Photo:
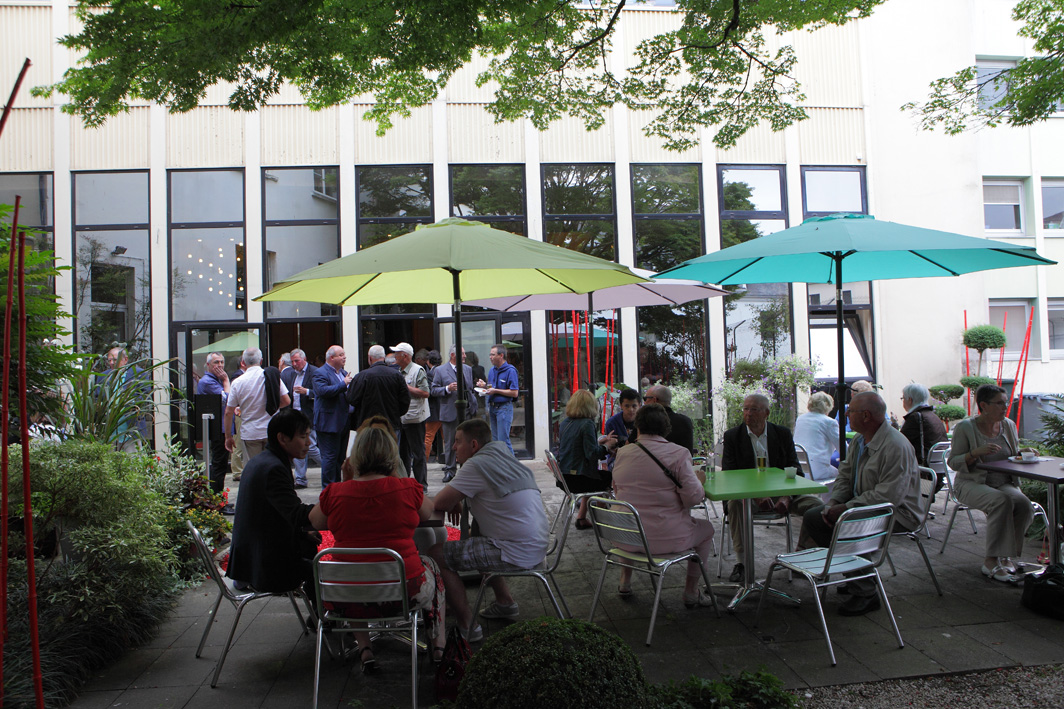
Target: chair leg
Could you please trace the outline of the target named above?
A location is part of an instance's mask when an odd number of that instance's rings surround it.
[[[813,587],[814,594],[814,598],[828,648],[832,666],[836,666],[837,663],[833,648],[821,598],[816,584],[812,577],[805,575]]]
[[[943,596],[943,592],[939,584],[936,573],[934,571],[923,544],[918,534],[914,534],[913,537],[917,544],[935,587],[939,596]]]
[[[904,644],[894,615],[888,599],[880,576],[877,569],[872,569],[875,573],[875,577],[877,588],[884,606],[891,620],[894,631],[899,644],[899,648],[903,648]]]
[[[195,655],[196,659],[200,657],[208,635],[217,617],[218,610],[224,594],[220,592],[211,611],[208,615],[205,629]]]
[[[886,559],[892,571],[892,576],[897,576],[896,570],[889,552],[888,550],[886,553]]]
[[[728,532],[729,520],[726,514],[721,519],[721,524],[720,545],[718,557],[717,572],[717,577],[721,579],[723,569],[724,559],[728,552],[728,542],[730,538]]]
[[[557,593],[557,596],[560,600],[565,612],[564,618],[573,618],[571,611],[568,606],[563,593],[560,587],[554,578],[552,573],[548,572],[547,575],[550,581],[552,582]]]
[[[721,617],[718,603],[716,598],[712,591],[712,587],[703,561],[698,557],[694,557],[699,559],[699,568],[704,582],[706,586],[705,592],[710,598],[712,602],[714,611],[717,618]]]
[[[942,544],[941,544],[939,553],[943,554],[945,549],[953,527],[957,513],[960,509],[960,505],[956,504],[948,522]],[[974,528],[974,521],[973,523],[973,530]],[[971,516],[969,511],[969,517]]]
[[[753,626],[758,627],[764,603],[766,598],[769,594],[772,580],[777,565],[774,561],[770,566],[765,580],[763,584],[763,589],[759,595],[758,604],[754,619]]]
[[[604,559],[599,581],[594,594],[588,618],[588,622],[593,622],[594,615],[600,595],[601,591],[603,587],[607,569],[609,562],[609,558],[607,555]]]
[[[297,616],[302,636],[303,635],[307,635],[309,631],[307,624],[300,610],[295,597],[296,592],[289,592],[287,595]]]
[[[318,622],[317,641],[315,651],[315,659],[313,689],[313,700],[312,709],[317,709],[318,703],[321,663],[321,652],[324,641],[324,630],[323,623]]]
[[[669,565],[665,565],[656,575],[656,589],[650,624],[646,641],[646,647],[650,646],[660,602],[660,597],[663,585],[664,577]]]
[[[236,616],[230,629],[225,645],[217,662],[216,667],[211,684],[212,689],[216,687],[221,670],[228,652],[231,646],[244,607],[249,599],[245,599],[236,606]]]
[[[563,500],[558,506],[558,510],[554,519],[549,529],[549,533],[553,533],[560,518],[562,511],[564,507],[568,502],[567,500]]]
[[[973,517],[971,511],[971,509],[966,507],[965,510],[969,519],[973,534],[977,534],[977,528]]]
[[[420,617],[420,611],[415,611],[411,628],[411,654],[412,676],[412,708],[417,709],[418,703],[418,676],[419,672],[418,657],[418,644],[417,640],[418,624]]]
[[[542,583],[546,590],[557,615],[559,619],[565,619],[567,616],[563,614],[561,608],[558,603],[550,584],[545,576],[540,573],[533,573],[531,575],[538,579]]]
[[[480,586],[472,612],[470,624],[466,631],[468,635],[477,624],[477,618],[483,597],[484,591],[487,586],[489,581],[496,575],[492,573],[487,573],[482,578]]]

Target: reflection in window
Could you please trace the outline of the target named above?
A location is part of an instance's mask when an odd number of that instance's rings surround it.
[[[1006,336],[1006,342],[1005,351],[1006,355],[1018,356],[1021,352],[1033,303],[1025,299],[990,299],[989,304],[989,324],[1003,329]],[[1039,343],[1040,339],[1036,331],[1032,331],[1029,347],[1029,357],[1040,357]],[[1000,351],[989,351],[988,355],[996,361]],[[1036,317],[1034,326],[1038,326]]]
[[[977,70],[977,82],[979,87],[978,100],[978,108],[983,109],[1004,110],[1000,108],[994,109],[995,105],[1006,96],[1009,87],[1007,72],[1015,67],[1017,63],[1010,61],[981,61],[976,62]]]
[[[1018,181],[984,181],[983,186],[984,217],[985,229],[989,231],[997,231],[1016,234],[1024,234],[1022,184]]]
[[[335,221],[338,217],[338,206],[336,200],[338,181],[338,168],[268,168],[263,170],[265,203],[265,217],[268,222],[319,221]]]
[[[847,168],[841,167],[802,167],[803,189],[803,213],[805,218],[840,213],[867,213],[867,208],[864,187],[864,167]]]
[[[1042,181],[1042,206],[1043,228],[1055,230],[1064,229],[1064,182],[1054,181]]]
[[[147,171],[75,173],[73,179],[75,253],[74,258],[74,285],[77,346],[83,352],[102,353],[114,346],[124,346],[132,359],[151,356],[151,296],[148,181]]]
[[[697,165],[633,165],[632,184],[635,219],[635,254],[637,267],[660,272],[704,253],[700,171]],[[674,386],[686,381],[698,390],[704,384],[707,361],[704,300],[674,307],[662,306],[637,308],[639,340],[639,370],[641,389],[650,384],[662,383]]]
[[[789,285],[784,283],[771,284],[750,284],[725,287],[731,293],[725,297],[725,371],[729,376],[738,360],[772,359],[790,354],[793,349],[791,339],[791,301]],[[718,192],[721,208],[720,221],[722,249],[752,240],[787,228],[783,167],[777,166],[718,166]]]
[[[1049,344],[1050,350],[1059,351],[1064,351],[1064,299],[1056,298],[1050,298],[1048,301],[1048,324]]]
[[[489,223],[492,227],[523,235],[525,231],[526,204],[523,165],[458,165],[451,167],[451,216],[466,218]]]
[[[52,187],[52,175],[48,173],[0,173],[0,204],[14,205],[16,196],[21,196],[19,218],[19,224],[29,227],[50,228],[53,224],[54,195]],[[10,213],[4,217],[5,223],[9,223],[12,217]]]
[[[241,170],[191,170],[187,171],[171,171],[170,176],[170,199],[171,223],[175,225],[218,223],[229,225],[242,223],[244,219],[244,176]]]

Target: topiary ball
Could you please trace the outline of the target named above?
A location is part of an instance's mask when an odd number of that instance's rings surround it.
[[[982,352],[988,349],[999,349],[1005,346],[1008,340],[1002,328],[990,325],[978,325],[965,330],[962,336],[963,343],[966,347]]]
[[[629,645],[616,635],[586,621],[542,617],[514,624],[489,637],[468,663],[457,697],[457,706],[470,709],[520,709],[537,706],[559,709],[569,707],[586,709],[646,706],[647,685],[641,666]]]

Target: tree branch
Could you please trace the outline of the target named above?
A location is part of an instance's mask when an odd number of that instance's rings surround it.
[[[582,50],[605,39],[611,32],[619,17],[621,11],[625,5],[626,0],[620,0],[615,9],[614,12],[607,25],[602,31],[592,38],[573,47],[568,57],[564,59],[557,69],[559,71],[565,68],[570,61]],[[737,5],[740,0],[732,0]]]

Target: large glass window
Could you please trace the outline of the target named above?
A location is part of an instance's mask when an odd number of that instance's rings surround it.
[[[1064,354],[1064,298],[1050,298],[1048,301],[1048,324],[1049,346],[1052,354],[1059,356]]]
[[[771,284],[750,284],[726,287],[731,293],[725,297],[725,371],[729,376],[737,360],[772,359],[792,352],[792,309],[789,283]],[[718,196],[720,207],[721,247],[725,248],[782,230],[787,227],[787,208],[783,166],[718,165]]]
[[[1006,336],[1005,355],[1014,359],[1021,354],[1033,305],[1032,301],[1025,299],[990,299],[989,304],[989,324],[1002,328]],[[1040,357],[1039,337],[1037,332],[1038,318],[1032,320],[1032,330],[1029,347],[1029,358]],[[988,357],[997,360],[998,352],[988,352]],[[1053,326],[1050,325],[1051,342],[1049,347],[1053,348]],[[1014,373],[1005,372],[1006,377],[1012,377]]]
[[[73,174],[75,306],[77,345],[82,352],[102,353],[115,345],[125,347],[133,359],[151,356],[151,301],[148,172],[119,172],[77,173]]]
[[[1042,216],[1043,228],[1047,230],[1064,230],[1064,181],[1058,180],[1042,180]]]
[[[995,232],[997,236],[1024,235],[1024,206],[1022,182],[1017,180],[1002,180],[996,181],[984,180],[983,187],[984,215],[985,230]]]
[[[632,165],[632,182],[636,267],[660,272],[704,253],[701,178],[699,165]],[[674,307],[662,306],[637,308],[639,340],[639,373],[641,385],[659,383],[674,385],[686,382],[698,389],[704,384],[707,360],[704,300]]]
[[[977,81],[979,89],[978,98],[978,106],[982,109],[990,109],[1005,96],[1008,90],[1007,71],[1015,68],[1016,63],[1012,61],[997,61],[977,60]]]
[[[169,172],[170,212],[170,280],[172,321],[193,321],[243,320],[245,316],[246,292],[246,265],[244,235],[244,176],[241,170],[191,170]]]
[[[805,218],[836,213],[867,213],[867,198],[865,190],[864,167],[837,167],[803,166],[801,170],[802,176],[803,213]]]
[[[263,170],[265,233],[264,281],[266,290],[273,288],[276,283],[300,272],[339,257],[338,169],[334,167],[320,168],[270,168]],[[268,302],[266,311],[272,319],[297,319],[339,316],[338,305],[301,302]]]
[[[19,224],[26,227],[31,227],[43,233],[33,241],[32,247],[38,250],[51,250],[55,247],[53,243],[54,203],[53,180],[51,173],[0,173],[0,204],[14,206],[16,196],[21,196],[19,218]],[[13,215],[9,212],[1,218],[6,223],[10,223]]]
[[[526,235],[526,197],[523,165],[455,165],[451,168],[451,216],[465,218],[489,223],[492,227],[522,235]]]

